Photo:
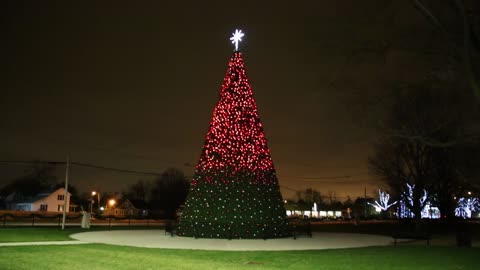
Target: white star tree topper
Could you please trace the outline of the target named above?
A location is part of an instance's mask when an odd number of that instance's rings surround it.
[[[234,33],[231,34],[233,35],[230,39],[232,42],[232,44],[235,44],[235,51],[238,51],[238,42],[243,40],[241,39],[244,35],[241,30],[236,29]]]

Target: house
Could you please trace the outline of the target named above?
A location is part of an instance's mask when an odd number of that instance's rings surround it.
[[[52,192],[48,192],[37,194],[36,196],[22,199],[11,204],[11,210],[24,211],[32,211],[55,212],[63,212],[63,208],[66,202],[66,212],[70,212],[70,201],[71,193],[67,192],[65,199],[65,188],[60,188]]]
[[[106,216],[139,216],[146,215],[146,210],[139,209],[135,207],[131,201],[125,198],[119,200],[119,202],[109,206],[103,211],[103,215]]]

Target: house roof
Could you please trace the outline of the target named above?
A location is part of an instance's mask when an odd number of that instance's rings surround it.
[[[55,192],[61,189],[63,190],[65,188],[59,188],[51,192],[47,193],[43,192],[36,195],[37,196],[29,197],[25,198],[17,202],[17,204],[29,204],[34,203],[45,198],[49,196]],[[70,192],[66,192],[69,194],[70,194]]]
[[[40,200],[45,198],[49,196],[51,194],[41,194],[37,195],[33,197],[27,198],[23,200],[20,202],[18,203],[33,203]]]
[[[124,209],[132,209],[130,208],[136,209],[136,208],[128,199],[124,198],[125,199],[122,199],[119,203],[117,208]]]
[[[144,209],[146,208],[144,203],[140,203],[139,201],[133,200],[133,201],[126,198],[123,198],[119,200],[116,206],[113,208],[122,209]]]

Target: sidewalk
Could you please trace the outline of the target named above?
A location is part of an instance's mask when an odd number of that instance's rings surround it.
[[[392,238],[386,236],[359,234],[337,233],[313,233],[313,237],[302,236],[294,240],[293,237],[287,238],[261,240],[263,239],[235,239],[231,240],[223,239],[199,239],[166,235],[164,230],[132,230],[128,231],[117,230],[113,231],[102,231],[78,233],[70,236],[73,238],[85,242],[129,246],[155,248],[178,249],[213,250],[241,251],[266,250],[310,250],[327,249],[350,248],[373,246],[387,246],[392,244]]]
[[[78,233],[70,236],[77,240],[65,241],[21,242],[16,242],[0,243],[0,247],[17,246],[44,245],[70,245],[94,243],[139,247],[171,249],[214,250],[237,251],[258,251],[262,250],[266,251],[283,250],[311,250],[353,248],[373,246],[389,246],[393,244],[393,239],[388,236],[360,234],[338,233],[324,233],[314,232],[312,238],[305,236],[300,236],[295,241],[292,237],[288,238],[261,240],[253,239],[235,239],[231,240],[223,239],[198,239],[186,237],[171,236],[166,234],[164,230],[114,230],[112,231],[98,231]],[[455,246],[455,239],[451,235],[432,239],[431,245],[440,246]],[[402,239],[397,241],[399,245],[426,245],[425,241]],[[480,242],[474,242],[473,247],[480,247]]]

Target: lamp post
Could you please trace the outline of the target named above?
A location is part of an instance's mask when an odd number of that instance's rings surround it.
[[[91,194],[93,196],[95,196],[96,194],[97,198],[97,209],[98,211],[96,212],[101,212],[99,211],[100,207],[100,193],[95,191],[92,191]],[[93,211],[93,206],[92,207],[92,213]],[[93,205],[93,201],[92,200],[92,205]]]
[[[90,213],[92,216],[93,212],[93,199],[90,199]]]
[[[67,199],[69,199],[68,194],[68,188],[69,170],[70,161],[69,155],[67,155],[66,164],[65,180],[64,195],[63,213],[62,220],[62,230],[66,229],[65,228],[66,216],[66,211],[68,206],[67,203]]]
[[[109,208],[108,206],[108,211],[109,215],[116,215],[115,211],[113,211],[114,207],[115,203],[116,205],[116,200],[114,199],[110,199],[108,202]]]

